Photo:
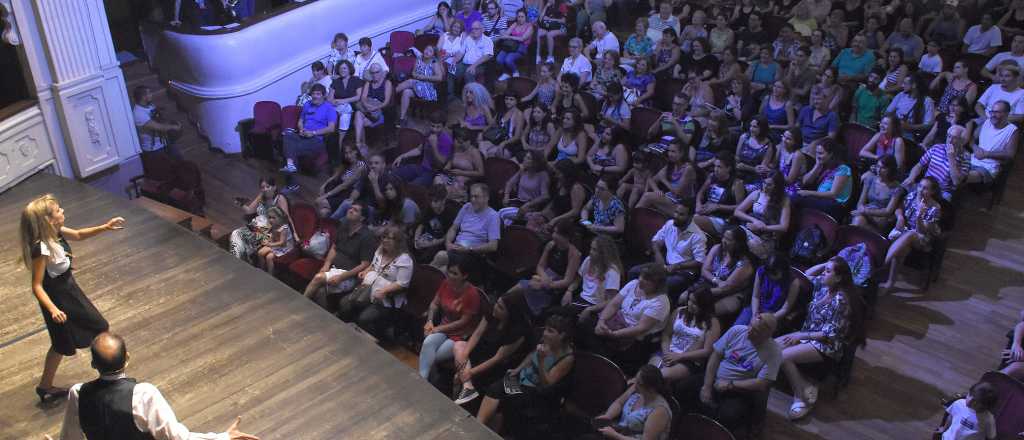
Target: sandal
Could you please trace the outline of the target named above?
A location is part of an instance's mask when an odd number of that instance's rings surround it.
[[[813,407],[813,405],[803,401],[802,399],[796,398],[793,402],[788,412],[788,418],[792,421],[794,421],[802,418],[809,414]]]

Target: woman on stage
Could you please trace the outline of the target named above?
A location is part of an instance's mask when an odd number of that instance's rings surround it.
[[[65,213],[54,196],[48,194],[31,201],[23,211],[20,226],[20,238],[23,262],[32,274],[32,290],[39,303],[51,341],[51,346],[46,356],[43,372],[36,392],[43,403],[67,397],[68,389],[53,387],[55,375],[63,356],[73,356],[77,348],[88,347],[96,335],[109,329],[108,323],[81,290],[72,275],[71,265],[73,256],[66,240],[85,240],[106,231],[122,229],[126,220],[120,217],[114,217],[102,225],[80,229],[65,228]]]

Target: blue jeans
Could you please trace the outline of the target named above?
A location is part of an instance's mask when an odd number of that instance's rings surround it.
[[[397,176],[404,181],[408,183],[426,187],[429,187],[433,181],[434,173],[432,169],[421,164],[406,164],[408,165],[403,165],[393,170],[393,174]]]
[[[286,132],[283,137],[284,156],[288,159],[297,161],[299,157],[317,155],[325,151],[325,144],[322,136],[302,137],[294,132]]]
[[[518,50],[512,52],[500,51],[497,55],[496,60],[500,68],[502,68],[509,73],[513,73],[517,71],[516,61],[526,55],[526,44],[520,44]]]
[[[422,344],[419,359],[419,373],[423,379],[428,379],[431,372],[437,363],[455,359],[453,349],[454,345],[454,341],[450,340],[444,333],[434,333],[426,336]]]

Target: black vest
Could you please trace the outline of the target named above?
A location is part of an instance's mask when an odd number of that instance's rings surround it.
[[[115,380],[98,379],[82,385],[79,394],[79,415],[81,428],[88,440],[153,440],[152,434],[140,432],[134,421],[132,410],[133,391],[136,384],[136,380],[129,378],[123,378]]]

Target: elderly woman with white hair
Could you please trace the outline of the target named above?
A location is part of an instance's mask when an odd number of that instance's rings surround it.
[[[463,101],[465,108],[465,114],[459,123],[461,127],[476,133],[482,132],[488,127],[494,124],[494,118],[492,109],[494,104],[489,91],[482,84],[475,82],[471,82],[466,84],[463,90]]]

